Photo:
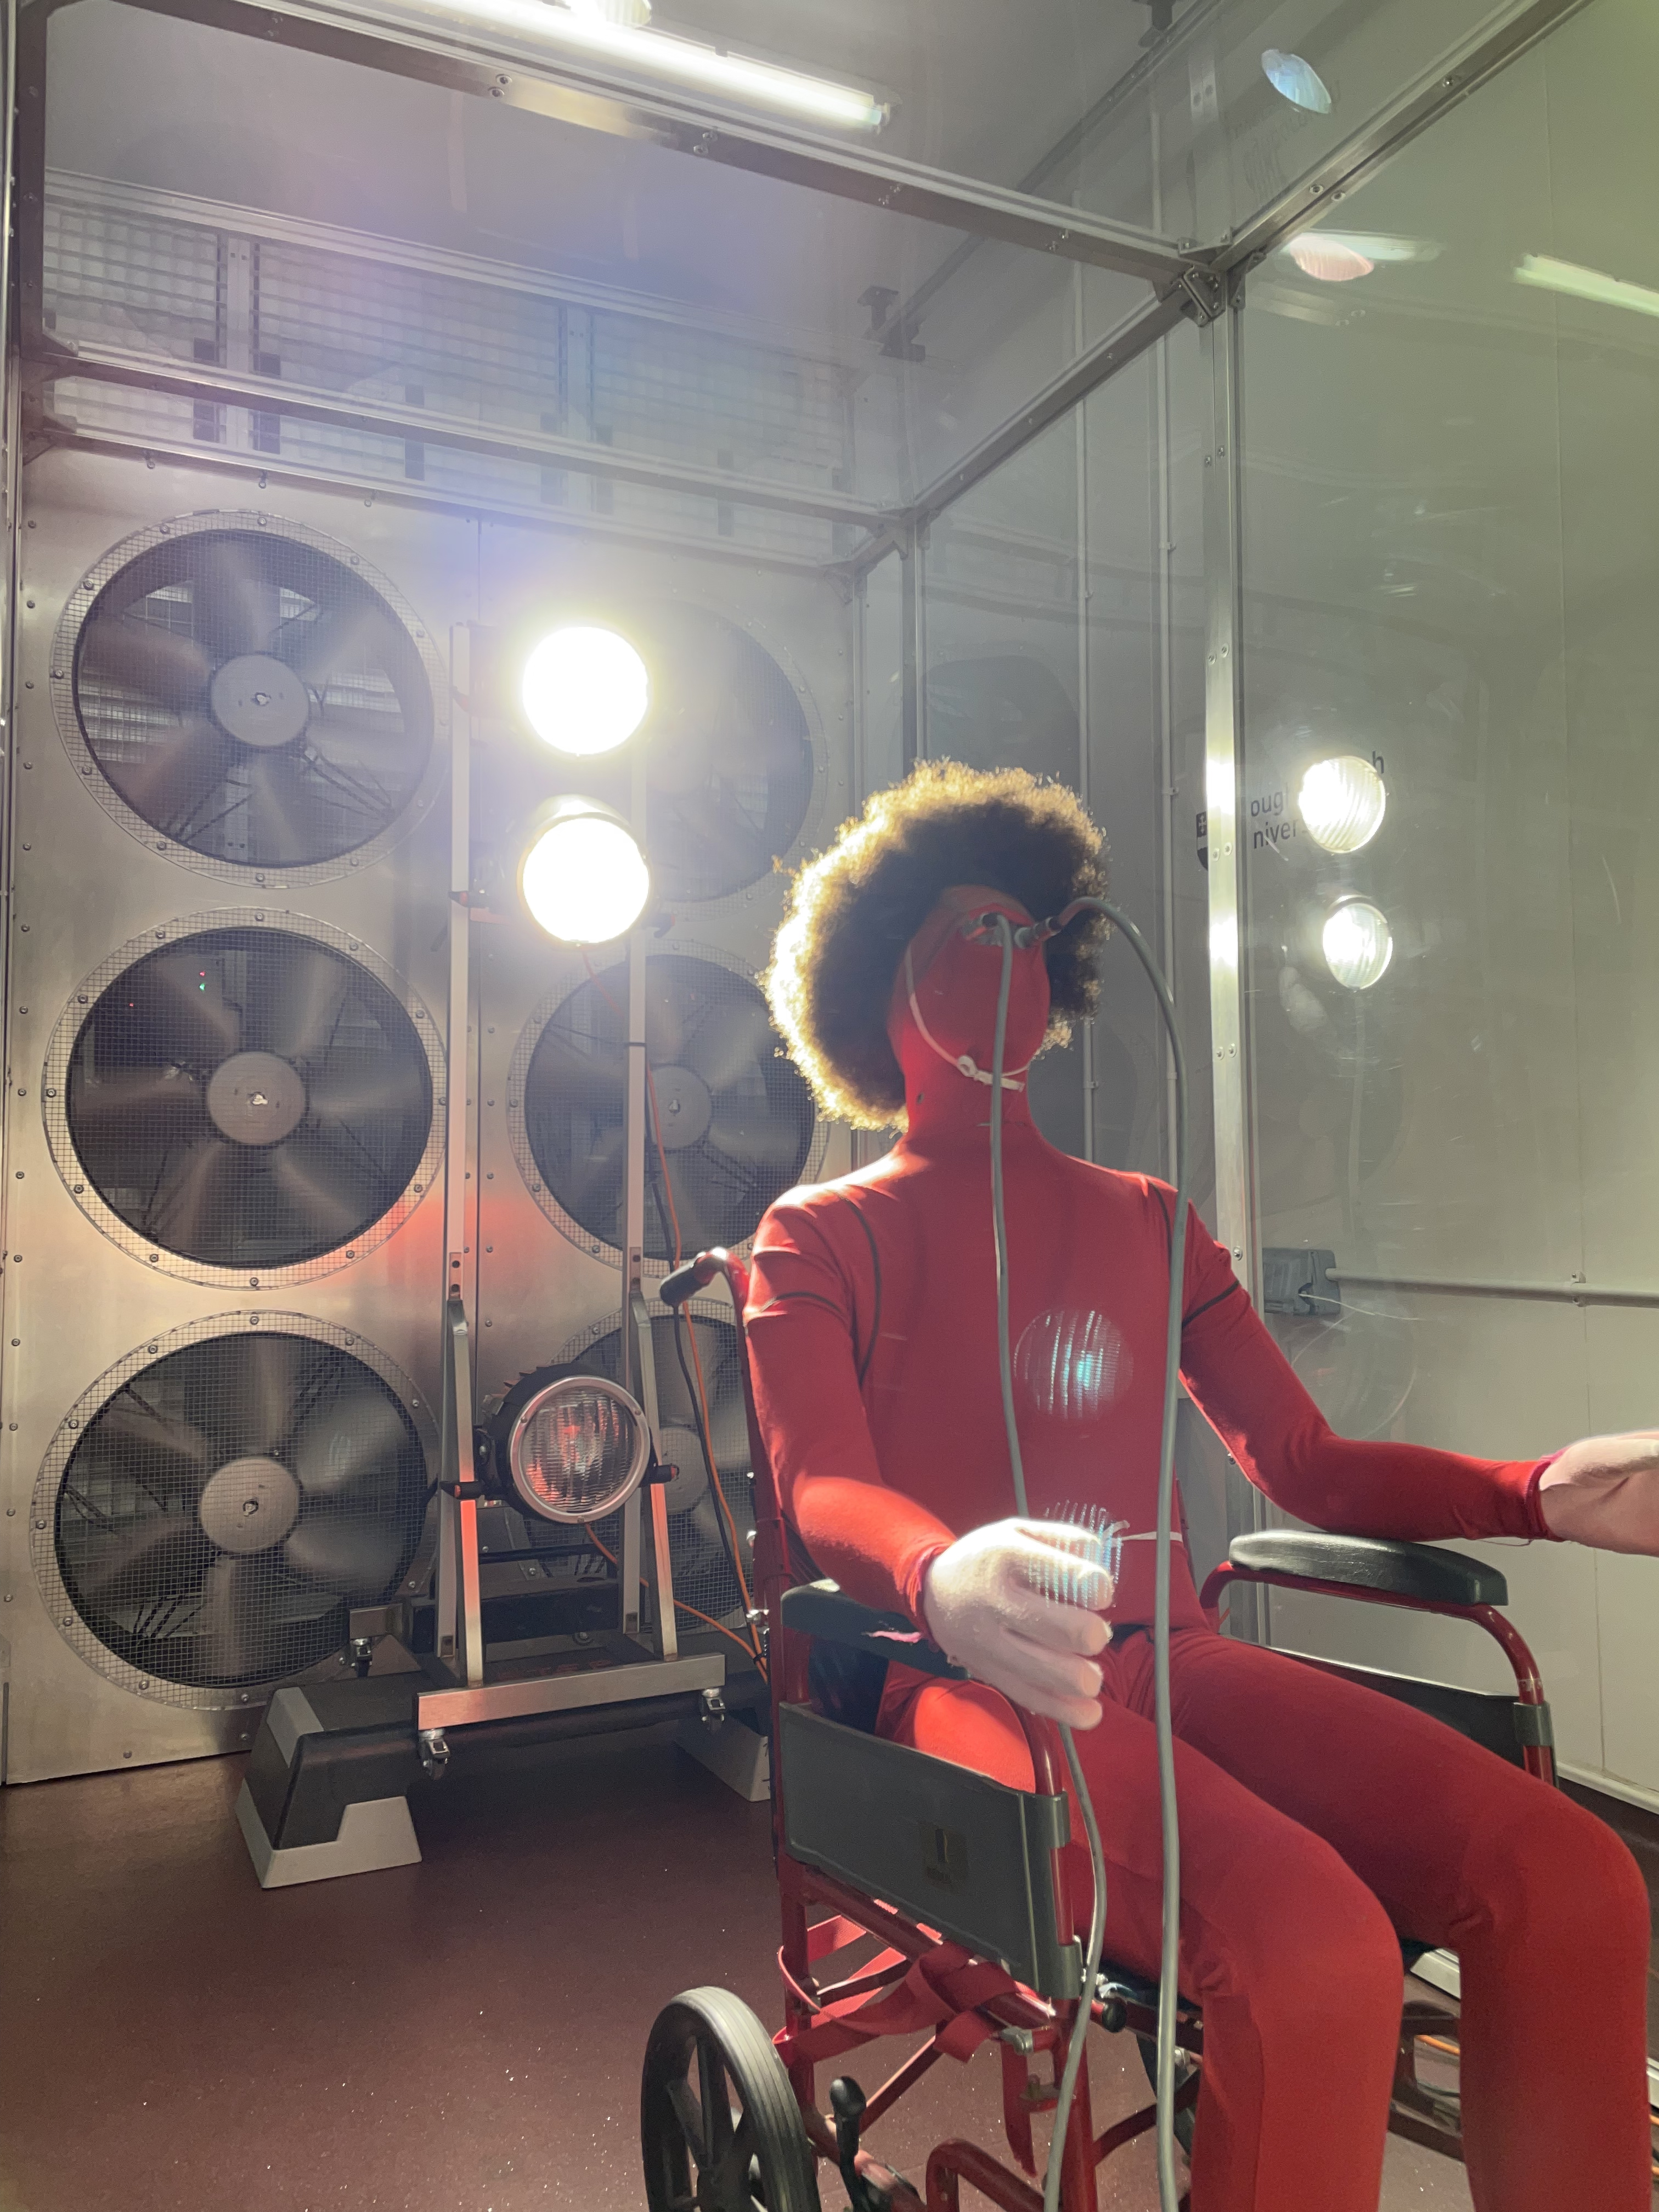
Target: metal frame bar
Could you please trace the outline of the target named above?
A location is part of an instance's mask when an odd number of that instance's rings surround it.
[[[674,150],[955,230],[1108,268],[1158,284],[1176,283],[1194,258],[1149,232],[1020,192],[801,131],[554,52],[532,53],[506,39],[444,37],[411,23],[360,16],[296,0],[263,0],[257,8],[239,0],[125,0],[125,4],[459,89],[612,135],[647,139]]]
[[[242,374],[94,345],[79,345],[71,352],[55,340],[49,348],[37,346],[29,356],[46,383],[80,378],[231,406],[507,460],[520,461],[655,489],[876,530],[890,521],[890,511],[832,492],[817,493],[672,461],[659,461],[555,434],[490,428],[432,410],[334,399],[304,392],[283,380]]]
[[[1345,1269],[1332,1269],[1328,1278],[1338,1284],[1403,1291],[1431,1295],[1468,1296],[1568,1304],[1581,1307],[1659,1308],[1659,1289],[1594,1286],[1583,1282],[1511,1281],[1472,1279],[1424,1278]]]

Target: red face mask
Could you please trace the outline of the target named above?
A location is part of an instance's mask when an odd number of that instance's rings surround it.
[[[908,946],[896,975],[886,1027],[911,1095],[942,1079],[942,1067],[952,1069],[959,1080],[988,1091],[994,1060],[996,1011],[1004,957],[996,935],[968,934],[981,915],[1000,912],[1016,929],[1033,919],[1015,898],[987,886],[964,884],[947,890]],[[1022,1089],[1024,1073],[1042,1046],[1050,1015],[1049,984],[1042,947],[1014,949],[1005,1046],[1005,1079]]]

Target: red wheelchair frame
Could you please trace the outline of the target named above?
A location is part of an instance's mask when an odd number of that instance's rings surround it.
[[[1032,2119],[1057,2104],[1057,2081],[1080,2001],[1054,2002],[1022,1985],[997,1960],[978,1955],[890,1905],[790,1855],[781,1778],[775,1755],[783,1708],[810,1704],[809,1638],[785,1626],[783,1598],[791,1583],[789,1547],[772,1471],[755,1413],[743,1323],[749,1280],[742,1262],[715,1251],[695,1262],[695,1288],[723,1274],[736,1308],[753,1464],[755,1511],[755,1601],[769,1656],[773,1832],[781,1903],[784,2024],[774,2037],[813,2152],[844,2176],[854,2203],[920,2212],[913,2190],[854,2150],[860,2130],[878,2121],[943,2057],[964,2060],[984,2042],[996,2040],[1002,2069],[1004,2135],[1018,2172],[978,2144],[958,2139],[938,2143],[927,2156],[925,2183],[927,2212],[957,2212],[961,2182],[966,2181],[1007,2212],[1042,2212]],[[1233,1584],[1257,1582],[1465,1619],[1497,1639],[1515,1668],[1517,1709],[1536,1723],[1522,1730],[1523,1765],[1546,1783],[1555,1778],[1542,1686],[1527,1644],[1492,1604],[1459,1605],[1229,1561],[1207,1577],[1201,1601],[1212,1616]],[[1415,2043],[1455,2025],[1447,2013],[1426,2004],[1405,2007],[1390,2129],[1454,2156],[1461,2156],[1455,2106],[1425,2091],[1416,2078]],[[1097,2212],[1097,2168],[1109,2154],[1155,2125],[1153,2104],[1095,2135],[1086,2060],[1079,2073],[1061,2159],[1063,2212]],[[833,2121],[818,2108],[817,2069],[878,2037],[925,2033],[921,2045],[848,2118],[843,2085],[836,2084]],[[1091,2011],[1097,2025],[1149,2039],[1156,2034],[1156,1990],[1107,1966]],[[1021,1712],[1038,1793],[1061,1792],[1058,1738],[1048,1724]],[[1177,2017],[1177,2050],[1188,2056],[1177,2107],[1189,2112],[1199,2093],[1203,2043],[1201,2014],[1183,2002]],[[1063,1846],[1052,1850],[1053,1896],[1061,1939],[1075,1925]],[[820,1979],[824,1962],[870,1938],[879,1953],[851,1973]]]

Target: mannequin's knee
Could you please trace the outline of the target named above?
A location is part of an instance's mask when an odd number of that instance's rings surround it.
[[[1649,1955],[1650,1910],[1646,1883],[1631,1851],[1607,1824],[1558,1790],[1528,1790],[1523,1808],[1492,1823],[1467,1861],[1474,1928],[1488,1927],[1508,1948],[1528,1956],[1544,1968],[1594,1954],[1610,1960],[1626,1959],[1632,1972],[1645,1972]]]

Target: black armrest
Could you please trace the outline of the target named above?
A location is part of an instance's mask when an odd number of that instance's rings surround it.
[[[785,1591],[781,1602],[782,1625],[793,1631],[900,1663],[923,1673],[957,1680],[969,1680],[966,1670],[956,1665],[921,1634],[905,1615],[867,1608],[842,1593],[835,1581],[826,1579]]]
[[[1235,1537],[1230,1547],[1229,1560],[1237,1568],[1343,1585],[1359,1592],[1376,1592],[1428,1603],[1463,1607],[1507,1605],[1506,1579],[1498,1569],[1464,1555],[1423,1544],[1299,1531],[1267,1530]]]

